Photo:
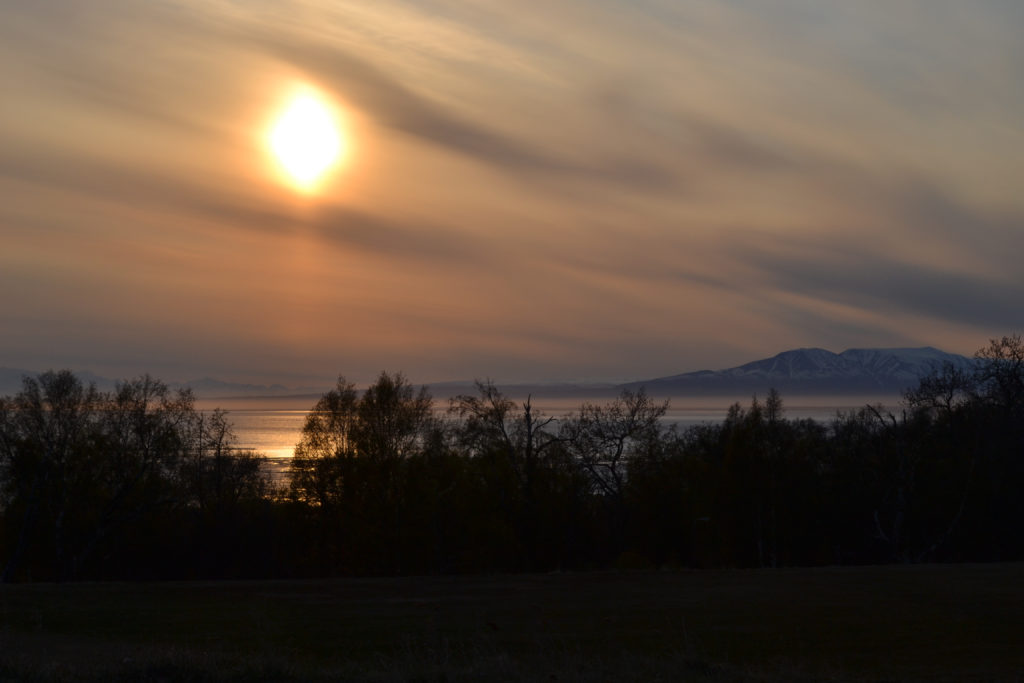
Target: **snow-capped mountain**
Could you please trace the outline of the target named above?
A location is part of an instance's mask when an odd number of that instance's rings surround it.
[[[915,348],[850,349],[838,354],[819,348],[809,348],[786,351],[772,357],[725,370],[692,372],[628,384],[627,388],[645,387],[651,393],[676,395],[697,394],[728,395],[740,393],[765,393],[773,387],[785,394],[897,394],[916,385],[920,378],[949,363],[963,369],[972,369],[974,361],[964,356],[948,353],[932,347]]]

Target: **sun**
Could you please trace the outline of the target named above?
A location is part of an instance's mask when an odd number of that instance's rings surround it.
[[[331,108],[322,98],[311,92],[302,92],[293,96],[275,120],[268,135],[268,141],[271,152],[288,179],[296,188],[308,192],[315,190],[331,169],[337,165],[344,151],[344,144],[336,118]]]

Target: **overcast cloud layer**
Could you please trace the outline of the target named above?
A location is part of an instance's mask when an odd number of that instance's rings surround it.
[[[921,346],[970,354],[990,337],[1024,330],[1024,78],[1024,4],[996,0],[899,2],[660,0],[288,2],[0,1],[0,362],[0,366],[85,369],[118,377],[150,372],[169,381],[209,375],[239,381],[310,384],[342,374],[363,382],[382,369],[402,370],[416,382],[484,376],[505,380],[632,379],[734,365],[795,347]],[[307,83],[333,100],[344,120],[351,154],[321,193],[304,198],[282,183],[264,145],[265,132],[291,89]]]

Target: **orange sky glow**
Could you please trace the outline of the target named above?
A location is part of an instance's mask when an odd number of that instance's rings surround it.
[[[894,5],[803,0],[758,3],[713,1],[341,2],[310,0],[241,4],[223,1],[0,2],[0,262],[0,366],[40,370],[67,367],[120,377],[147,372],[174,382],[209,375],[233,381],[309,386],[343,375],[364,382],[383,370],[405,372],[415,383],[490,376],[500,381],[636,379],[734,365],[795,347],[934,346],[968,355],[991,337],[1023,330],[1024,254],[1024,53],[1018,35],[1024,7],[993,0],[959,3],[918,0]],[[312,130],[312,145],[288,163],[271,137],[297,93],[310,93],[326,112],[299,120],[287,145]]]

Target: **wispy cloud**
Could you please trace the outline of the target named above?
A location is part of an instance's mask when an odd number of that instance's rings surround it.
[[[789,346],[927,343],[968,352],[990,336],[1024,328],[1016,302],[1024,290],[1017,259],[1024,249],[1024,202],[1017,187],[1024,168],[1024,54],[1017,33],[1024,8],[996,0],[960,3],[919,0],[894,6],[812,0],[583,2],[354,3],[308,0],[274,3],[19,2],[0,0],[0,76],[9,94],[0,113],[0,287],[15,294],[0,299],[3,362],[37,368],[73,363],[111,372],[157,369],[286,380],[289,375],[372,375],[383,366],[426,376],[639,377],[739,362]],[[353,156],[331,186],[314,198],[300,198],[278,183],[259,136],[292,80],[308,82],[336,100],[349,118]]]

